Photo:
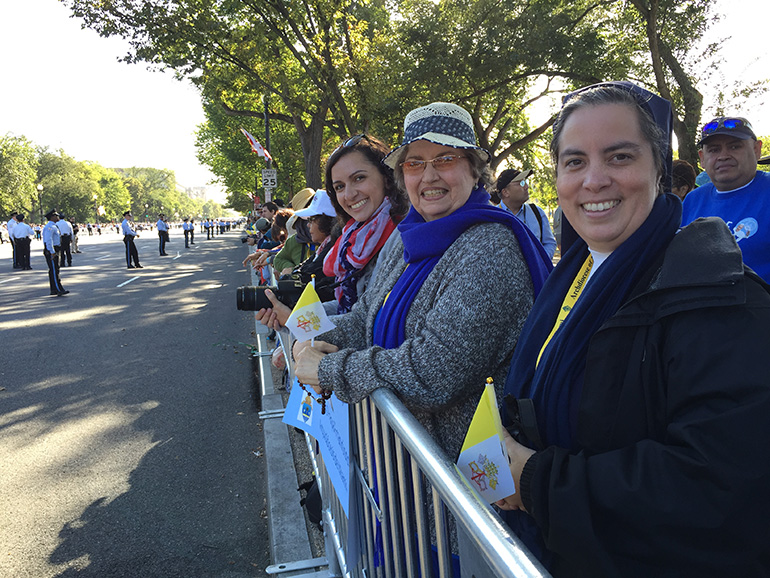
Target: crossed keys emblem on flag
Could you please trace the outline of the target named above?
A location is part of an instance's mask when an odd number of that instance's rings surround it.
[[[307,333],[313,331],[318,331],[321,327],[321,320],[315,312],[311,312],[306,314],[298,316],[297,319],[297,328],[301,329]]]

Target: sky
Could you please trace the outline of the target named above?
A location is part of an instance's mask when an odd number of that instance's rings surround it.
[[[56,0],[0,0],[0,134],[24,135],[36,144],[64,152],[80,161],[94,161],[106,167],[140,166],[174,170],[179,184],[186,187],[204,186],[214,179],[214,175],[196,160],[195,129],[205,119],[197,92],[188,82],[176,80],[172,74],[148,71],[143,64],[126,64],[116,60],[127,52],[125,40],[101,37],[92,30],[82,29],[78,20],[69,17],[70,11]],[[766,0],[715,0],[717,11],[725,14],[723,20],[712,27],[709,33],[712,39],[733,36],[722,44],[724,86],[731,88],[739,81],[759,80],[770,76],[770,44],[767,40]],[[755,99],[739,112],[751,121],[758,135],[770,135],[770,110],[761,99]],[[699,85],[704,95],[704,116],[711,116],[716,91]]]

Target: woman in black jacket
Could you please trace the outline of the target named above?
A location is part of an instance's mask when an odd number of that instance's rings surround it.
[[[739,248],[723,221],[704,218],[680,230],[681,202],[670,191],[670,103],[629,83],[604,83],[568,95],[554,129],[552,151],[562,212],[580,237],[550,276],[524,327],[512,363],[505,391],[522,406],[532,400],[537,423],[525,423],[522,411],[512,419],[518,441],[508,437],[507,446],[518,493],[500,502],[510,526],[556,576],[699,576],[770,576],[770,297],[767,286],[743,264]]]

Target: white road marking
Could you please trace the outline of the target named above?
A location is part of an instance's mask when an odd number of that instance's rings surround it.
[[[120,288],[130,283],[135,280],[141,278],[138,276],[136,276],[118,285],[117,288]]]

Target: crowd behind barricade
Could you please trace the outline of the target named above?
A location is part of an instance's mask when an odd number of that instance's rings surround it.
[[[301,288],[313,278],[335,328],[310,341],[293,344],[294,370],[301,387],[326,399],[332,394],[353,405],[381,387],[393,390],[452,460],[456,460],[487,377],[493,377],[506,430],[505,445],[517,492],[497,502],[498,513],[554,576],[770,576],[770,449],[770,390],[768,352],[770,346],[770,238],[761,225],[770,222],[770,176],[756,165],[769,162],[747,118],[722,116],[703,125],[699,141],[702,176],[689,163],[672,159],[672,110],[669,102],[628,82],[608,82],[568,94],[555,125],[551,151],[560,203],[551,223],[542,209],[528,200],[530,168],[504,170],[495,180],[489,169],[489,153],[477,146],[471,116],[456,104],[436,103],[415,109],[405,118],[402,144],[391,151],[372,135],[358,135],[341,143],[327,159],[324,190],[302,189],[285,209],[267,202],[249,224],[247,241],[258,248],[243,262],[262,271],[262,280],[279,279],[278,290],[265,289],[252,307],[258,320],[276,331],[286,324],[299,292],[283,288],[281,279]],[[451,545],[457,563],[457,539]]]

